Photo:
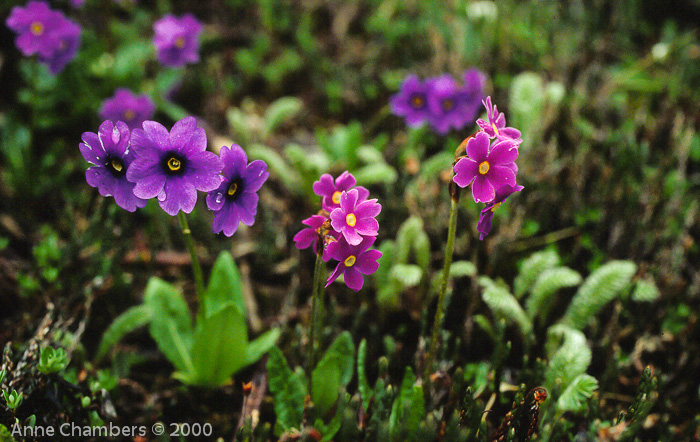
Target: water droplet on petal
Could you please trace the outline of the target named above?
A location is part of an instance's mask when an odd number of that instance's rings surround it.
[[[120,137],[121,139],[121,134],[116,126],[113,127],[112,136],[112,140],[115,144],[119,143]]]
[[[221,203],[223,199],[223,195],[222,192],[217,192],[216,196],[215,201],[217,204]]]

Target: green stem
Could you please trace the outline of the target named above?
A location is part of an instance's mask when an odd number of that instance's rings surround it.
[[[317,334],[320,332],[322,303],[324,274],[324,262],[322,258],[322,253],[317,254],[314,272],[314,276],[312,296],[311,316],[310,321],[309,344],[308,356],[309,364],[309,383],[311,383],[311,373],[313,372],[315,361]],[[312,390],[309,387],[309,392]]]
[[[204,311],[203,301],[204,302],[203,296],[204,290],[203,274],[197,255],[193,239],[188,224],[185,213],[179,210],[178,215],[178,219],[184,236],[187,249],[190,255],[191,263],[194,277],[197,296],[200,303],[199,308],[200,311]]]
[[[424,369],[424,382],[428,382],[433,371],[433,365],[435,361],[442,320],[445,308],[445,300],[453,254],[456,233],[458,201],[454,196],[451,201],[448,236],[447,240],[442,278],[432,332],[431,338]]]

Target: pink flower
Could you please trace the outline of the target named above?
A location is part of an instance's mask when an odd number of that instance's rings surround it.
[[[340,207],[334,209],[330,214],[331,224],[334,230],[340,232],[350,245],[357,245],[361,243],[364,236],[377,236],[379,225],[375,218],[381,211],[381,205],[377,203],[377,199],[362,200],[358,189],[352,189],[342,193],[340,197]]]
[[[326,287],[334,281],[342,274],[344,275],[344,281],[349,288],[357,292],[362,288],[364,281],[362,275],[368,275],[373,273],[377,270],[379,265],[377,261],[383,254],[376,249],[368,250],[377,239],[374,237],[365,237],[358,245],[351,245],[343,238],[330,243],[327,248],[329,257],[339,261],[335,269],[327,281]]]

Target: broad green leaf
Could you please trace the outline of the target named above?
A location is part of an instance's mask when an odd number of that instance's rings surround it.
[[[291,370],[281,351],[274,346],[270,351],[267,366],[270,390],[273,396],[273,402],[278,424],[285,430],[292,428],[300,428],[303,418],[304,400],[307,392],[305,387],[306,381],[302,373],[296,373]]]
[[[636,271],[636,265],[629,261],[612,261],[597,269],[586,279],[572,300],[561,322],[576,329],[581,329],[586,326],[590,319],[594,316],[608,303],[617,297],[623,295],[628,288],[632,278]]]
[[[340,334],[326,352],[318,363],[312,373],[312,399],[321,416],[325,415],[337,400],[340,389],[348,384],[352,378],[354,365],[354,347],[350,333],[346,331]]]
[[[343,392],[339,397],[339,403],[335,413],[329,423],[327,425],[321,418],[315,420],[314,427],[320,432],[322,436],[321,442],[330,442],[340,429],[342,422],[343,414],[346,408],[348,400],[348,394]]]
[[[242,368],[247,364],[245,351],[247,342],[247,332],[245,319],[236,306],[230,305],[203,320],[198,326],[191,353],[194,370],[190,372],[184,371],[173,375],[184,383],[208,387],[216,387],[224,384],[229,380],[230,376]]]
[[[281,332],[278,328],[273,328],[247,344],[245,349],[246,361],[246,365],[252,364],[258,360],[273,347],[279,338]]]
[[[557,401],[557,413],[570,412],[580,413],[585,410],[585,403],[588,398],[592,396],[594,392],[598,387],[598,382],[596,378],[585,373],[580,375],[575,379],[571,383],[561,394]]]
[[[242,292],[242,285],[240,276],[233,258],[229,252],[224,251],[220,253],[213,267],[209,282],[204,294],[200,308],[204,309],[204,317],[209,318],[223,309],[231,305],[236,306],[244,317],[246,312],[245,303]]]
[[[141,304],[130,308],[119,316],[112,322],[104,333],[101,341],[95,356],[96,361],[101,360],[113,346],[123,338],[127,334],[149,323],[152,316],[152,310],[145,304]]]
[[[193,337],[192,322],[187,304],[182,295],[173,286],[158,278],[152,277],[149,281],[145,291],[144,301],[152,313],[149,330],[161,351],[179,371],[192,372],[194,369],[190,355]]]

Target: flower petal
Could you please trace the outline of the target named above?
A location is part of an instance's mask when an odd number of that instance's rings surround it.
[[[452,180],[458,185],[463,188],[468,186],[473,181],[475,177],[479,175],[478,170],[478,163],[471,159],[466,157],[461,159],[455,164],[454,169],[455,175]]]
[[[382,256],[382,252],[375,249],[371,249],[359,256],[358,255],[357,261],[354,267],[362,274],[367,275],[374,273],[378,269],[379,265],[377,260]]]
[[[484,202],[484,203],[492,201],[495,197],[495,191],[493,185],[489,181],[484,175],[477,176],[472,184],[472,192],[475,203]]]
[[[344,274],[344,280],[347,286],[356,292],[358,292],[363,286],[364,281],[361,273],[354,267],[346,267]],[[343,265],[341,262],[339,265]]]
[[[483,132],[478,132],[474,137],[470,138],[467,142],[466,149],[468,157],[478,163],[485,161],[488,157],[490,141],[489,136]]]
[[[176,216],[181,209],[185,213],[191,213],[196,203],[197,197],[197,192],[194,186],[188,180],[180,178],[171,178],[166,181],[164,189],[165,193],[165,199],[159,202],[162,209],[171,216]]]
[[[486,177],[495,190],[505,185],[516,186],[516,176],[513,170],[509,167],[503,166],[492,165]]]
[[[333,282],[342,274],[344,269],[346,268],[342,262],[339,262],[334,270],[327,280],[325,287],[327,287]]]
[[[488,157],[488,160],[491,165],[503,165],[513,163],[517,159],[519,152],[514,142],[510,140],[498,140],[492,147]]]

